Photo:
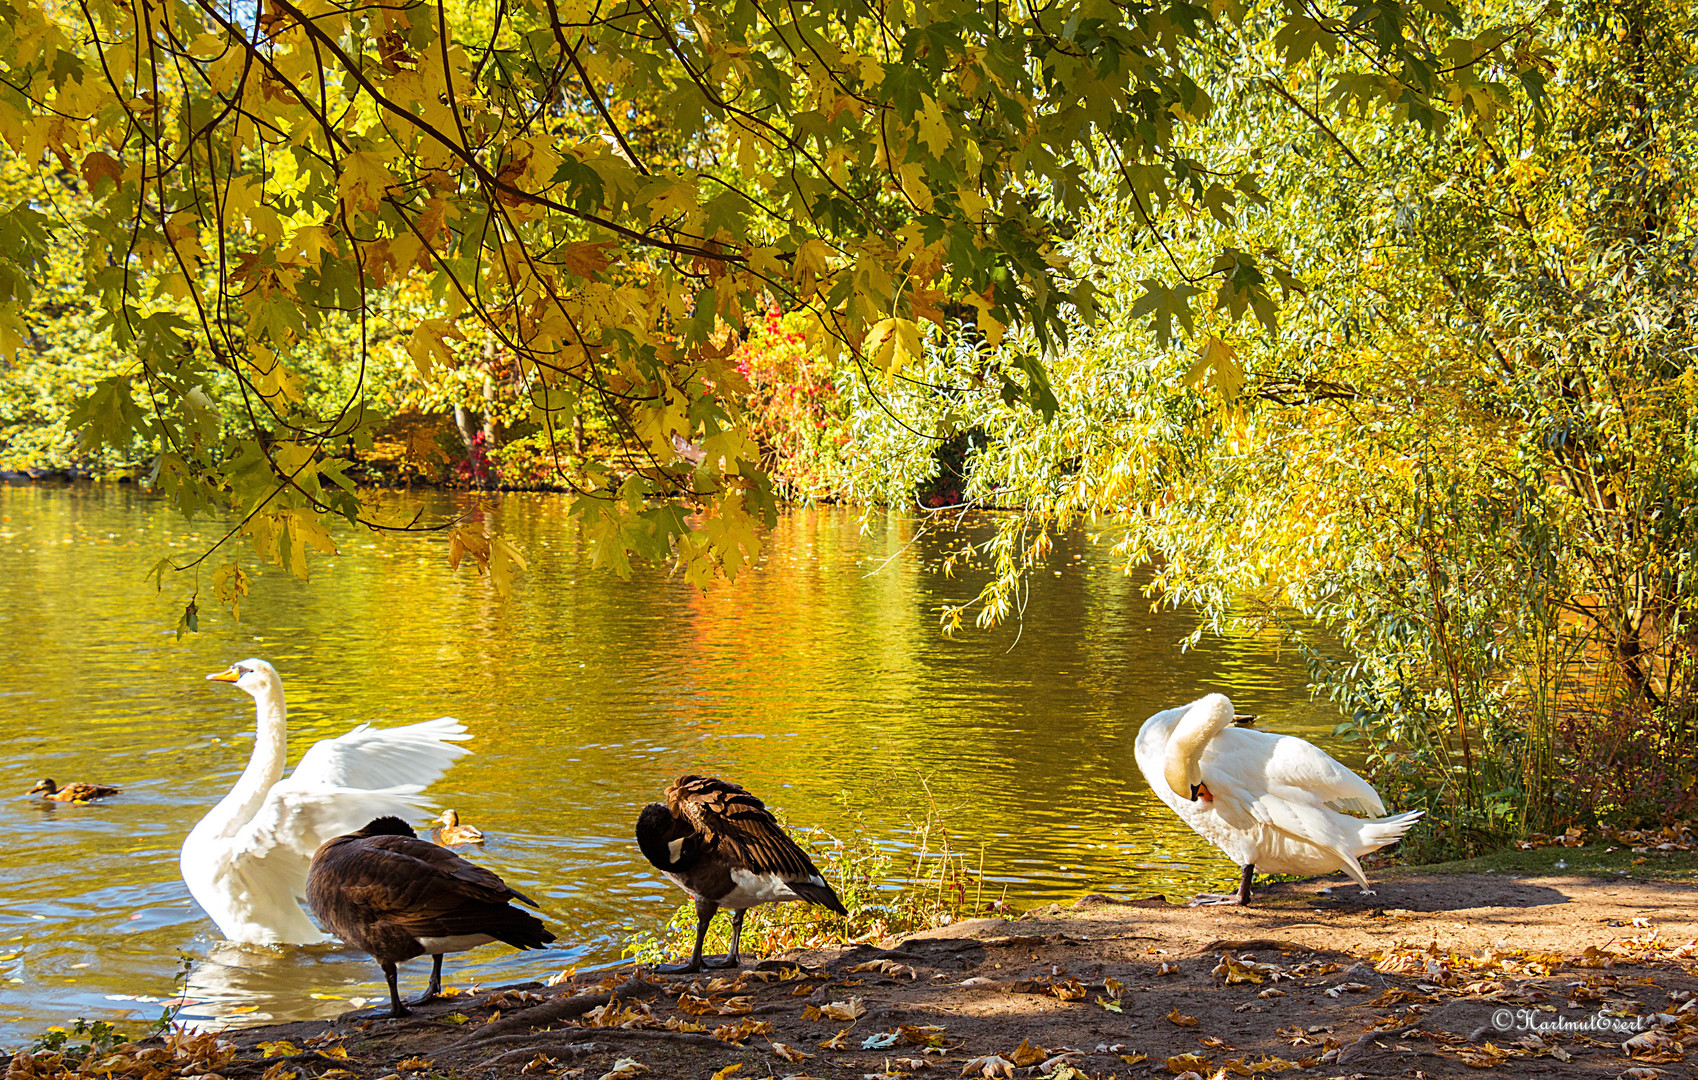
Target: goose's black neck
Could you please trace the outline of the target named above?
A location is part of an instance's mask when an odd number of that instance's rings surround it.
[[[367,837],[382,835],[398,835],[416,838],[416,834],[409,824],[398,818],[386,815],[374,819],[351,835]]]

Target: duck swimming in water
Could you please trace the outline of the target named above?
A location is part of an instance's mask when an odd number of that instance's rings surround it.
[[[105,798],[120,793],[121,789],[114,786],[76,782],[60,787],[50,778],[42,778],[26,794],[39,795],[45,799],[58,802],[84,802],[94,799]]]
[[[455,809],[445,809],[439,818],[440,824],[434,831],[433,838],[436,843],[443,846],[451,846],[467,844],[481,844],[485,840],[482,831],[470,825],[461,824]]]

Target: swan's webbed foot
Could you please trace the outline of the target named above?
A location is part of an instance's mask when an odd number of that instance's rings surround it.
[[[1237,892],[1233,893],[1200,893],[1193,896],[1187,905],[1191,907],[1202,906],[1239,906],[1244,902]]]
[[[727,969],[739,967],[739,958],[733,954],[722,957],[702,961],[703,966],[710,969]]]
[[[699,956],[685,963],[654,965],[649,970],[656,974],[668,975],[677,974],[691,974],[698,973],[703,970],[705,963]]]
[[[402,1018],[412,1015],[412,1011],[403,1003],[396,1003],[387,1007],[377,1006],[344,1013],[337,1017],[338,1022],[356,1023],[395,1018]]]

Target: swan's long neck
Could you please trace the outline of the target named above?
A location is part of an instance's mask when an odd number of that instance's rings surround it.
[[[282,687],[274,683],[262,687],[255,695],[257,724],[255,746],[247,766],[229,793],[202,821],[201,827],[214,827],[219,835],[230,836],[250,820],[263,802],[268,792],[282,777],[286,751],[287,714]]]
[[[1199,775],[1198,763],[1205,748],[1214,737],[1232,722],[1236,714],[1230,700],[1221,694],[1211,694],[1194,703],[1176,724],[1167,742],[1164,764],[1164,777],[1174,792],[1184,798],[1190,798],[1190,786]]]

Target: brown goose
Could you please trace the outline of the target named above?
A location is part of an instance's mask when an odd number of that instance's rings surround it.
[[[718,779],[691,775],[680,778],[666,790],[666,803],[651,803],[641,812],[636,829],[638,844],[647,859],[694,898],[699,921],[694,949],[689,963],[656,967],[662,973],[696,972],[706,967],[735,967],[738,960],[741,927],[746,909],[760,904],[793,901],[813,902],[845,916],[848,911],[804,851],[787,835],[761,801],[741,787]],[[713,915],[722,907],[733,911],[731,951],[722,961],[703,962],[703,942]]]
[[[60,787],[50,778],[44,778],[36,783],[27,794],[38,794],[45,799],[61,802],[83,802],[88,800],[108,797],[120,793],[121,789],[114,786],[76,782]]]
[[[344,942],[368,952],[383,968],[391,996],[391,1017],[408,1015],[397,989],[397,962],[428,954],[434,958],[427,993],[413,1004],[430,1000],[440,994],[442,955],[498,940],[520,949],[540,948],[556,939],[537,918],[507,903],[513,899],[535,907],[535,902],[506,886],[499,877],[418,836],[400,818],[379,817],[358,831],[328,840],[313,856],[307,883],[307,903],[322,922]]]

